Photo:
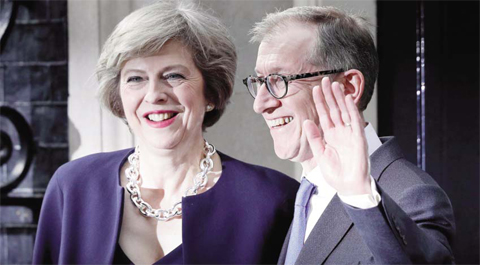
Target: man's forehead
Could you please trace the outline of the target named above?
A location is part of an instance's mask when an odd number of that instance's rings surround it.
[[[307,30],[297,25],[292,25],[292,26],[284,28],[285,30],[269,37],[264,39],[260,44],[255,69],[258,74],[281,73],[293,73],[301,70],[307,64],[315,42],[314,39],[315,34],[312,34],[311,30]]]
[[[312,37],[317,34],[315,34],[316,25],[314,23],[296,20],[297,19],[291,19],[279,22],[271,27],[268,32],[263,38],[262,42],[267,40],[267,42],[279,37],[282,38],[294,35],[307,33],[306,36]]]
[[[308,57],[301,57],[291,58],[285,59],[285,57],[272,57],[271,59],[267,59],[263,60],[259,56],[259,60],[257,60],[255,71],[258,76],[264,76],[275,73],[287,75],[313,71],[319,67],[312,64],[306,59]]]

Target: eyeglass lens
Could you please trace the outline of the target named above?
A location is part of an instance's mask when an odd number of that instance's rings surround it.
[[[284,80],[282,76],[278,75],[271,75],[267,77],[268,88],[269,86],[271,92],[275,97],[279,98],[284,96],[286,92],[286,85]]]
[[[247,86],[250,93],[254,98],[256,97],[258,90],[262,84],[261,83],[257,78],[253,77],[249,77],[247,80]]]
[[[275,96],[275,97],[279,98],[284,96],[286,92],[286,85],[284,80],[282,76],[276,75],[269,75],[266,80],[269,92]],[[247,79],[247,83],[249,91],[253,97],[257,97],[258,91],[263,83],[259,79],[254,77],[251,77]]]

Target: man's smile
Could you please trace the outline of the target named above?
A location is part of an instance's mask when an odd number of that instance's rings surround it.
[[[266,120],[267,124],[271,129],[287,125],[288,124],[294,119],[292,116],[288,116],[286,117],[282,117],[274,119],[268,120]]]

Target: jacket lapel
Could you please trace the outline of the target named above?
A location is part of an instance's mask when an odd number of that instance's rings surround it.
[[[83,228],[76,231],[82,239],[81,243],[89,246],[80,250],[75,246],[80,242],[73,242],[71,246],[77,250],[69,254],[75,254],[80,252],[79,256],[66,261],[66,263],[75,263],[84,264],[88,263],[107,264],[111,264],[113,260],[120,232],[123,213],[124,190],[120,184],[119,176],[119,172],[128,155],[134,150],[132,149],[117,152],[106,161],[102,161],[104,166],[96,173],[98,178],[92,178],[87,188],[92,189],[101,189],[103,192],[92,192],[92,195],[85,196],[84,200],[88,201],[89,211],[85,211],[85,221],[75,223],[79,224],[90,222],[94,226],[88,226],[89,233],[83,233]],[[80,202],[79,205],[84,205]]]
[[[338,195],[335,195],[331,201],[314,227],[298,257],[296,264],[322,264],[327,258],[341,240],[352,225],[352,222],[344,209],[344,207]]]
[[[282,247],[279,258],[278,263],[278,265],[282,265],[285,264],[286,255],[287,253],[289,240],[291,233],[292,226],[291,224],[287,234]]]
[[[111,198],[115,198],[115,202],[113,199],[111,205],[102,204],[105,206],[102,211],[105,215],[104,220],[109,219],[107,223],[111,225],[98,225],[99,230],[97,235],[109,235],[100,240],[96,239],[102,243],[97,245],[97,252],[99,255],[98,259],[92,259],[99,263],[103,263],[112,264],[120,234],[121,225],[123,218],[124,195],[126,191],[121,186],[118,173],[127,159],[129,154],[133,152],[133,148],[124,155],[123,159],[121,159],[119,164],[112,168],[116,170],[112,174],[115,178],[110,178],[108,187],[115,187],[115,189],[104,189],[103,197]]]
[[[401,150],[395,138],[393,137],[381,137],[380,139],[382,142],[382,146],[375,151],[370,157],[371,163],[371,174],[373,178],[377,181],[379,181],[380,177],[383,172],[390,164],[399,159],[403,157]]]

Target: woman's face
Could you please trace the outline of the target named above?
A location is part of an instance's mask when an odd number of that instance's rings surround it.
[[[203,95],[204,80],[200,71],[195,65],[190,50],[178,41],[169,41],[162,48],[159,53],[152,57],[135,58],[127,61],[121,71],[120,86],[120,94],[126,118],[131,129],[141,143],[148,146],[163,149],[173,149],[180,143],[193,143],[203,139],[202,132],[202,124],[207,103]]]

